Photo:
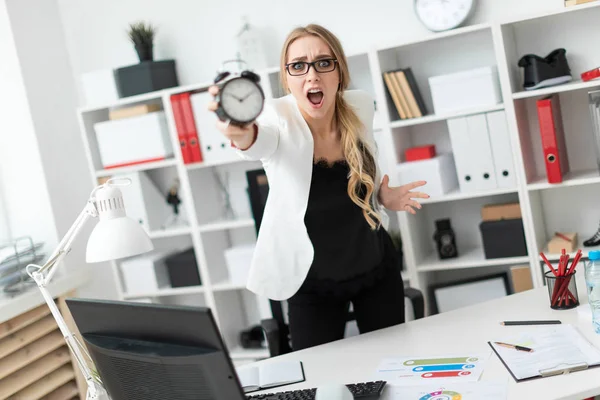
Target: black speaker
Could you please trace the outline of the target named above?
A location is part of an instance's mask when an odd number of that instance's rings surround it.
[[[441,260],[442,259],[454,258],[458,257],[455,234],[453,230],[449,219],[441,219],[435,221],[436,227],[436,231],[434,235],[434,239],[436,243],[438,254]]]

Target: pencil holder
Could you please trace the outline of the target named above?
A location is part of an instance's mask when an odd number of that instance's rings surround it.
[[[562,310],[569,309],[579,306],[579,301],[575,277],[576,271],[572,273],[562,276],[555,276],[552,271],[547,271],[545,275],[550,301],[550,308]]]

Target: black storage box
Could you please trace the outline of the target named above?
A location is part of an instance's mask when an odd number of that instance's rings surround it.
[[[485,221],[480,223],[480,228],[484,249],[486,259],[511,257],[526,256],[527,252],[524,230],[522,220],[523,219],[509,219],[493,221]]]
[[[179,85],[175,65],[175,60],[162,60],[160,61],[144,61],[137,64],[116,69],[115,72],[117,83],[118,91],[121,98],[150,92],[178,86]]]
[[[166,258],[165,262],[172,287],[196,286],[201,285],[201,281],[193,247],[186,250],[172,255]]]

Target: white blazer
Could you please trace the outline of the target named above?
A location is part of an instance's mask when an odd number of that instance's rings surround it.
[[[295,294],[305,280],[313,261],[314,251],[304,223],[312,177],[314,146],[312,134],[298,107],[294,97],[289,95],[284,97],[266,102],[263,112],[257,120],[258,134],[255,143],[247,150],[237,150],[238,154],[246,160],[260,160],[266,173],[269,186],[269,192],[249,273],[247,288],[257,294],[262,295],[274,300],[285,300]],[[364,138],[375,152],[376,146],[372,129],[374,113],[374,101],[368,93],[358,90],[344,91],[344,99],[352,106],[365,127]],[[388,223],[387,214],[376,200],[376,206],[382,214],[384,228]],[[378,192],[381,179],[380,169],[378,165],[377,170],[375,197]]]

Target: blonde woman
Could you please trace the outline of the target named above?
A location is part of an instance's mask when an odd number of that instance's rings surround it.
[[[247,286],[249,290],[275,300],[287,300],[290,329],[293,350],[298,350],[343,338],[349,304],[353,306],[359,331],[364,333],[404,322],[404,288],[391,238],[385,229],[387,222],[385,210],[414,212],[422,206],[414,199],[430,197],[412,190],[426,183],[420,181],[397,187],[389,187],[387,174],[382,179],[377,163],[372,127],[374,112],[374,101],[367,93],[348,89],[349,75],[346,57],[338,38],[322,26],[312,24],[294,29],[285,40],[281,57],[281,82],[289,94],[268,104],[257,121],[244,127],[237,127],[220,121],[216,124],[244,159],[262,161],[269,184],[269,191]],[[213,101],[208,108],[214,112],[218,105]],[[218,87],[210,87],[212,95],[218,94]]]

